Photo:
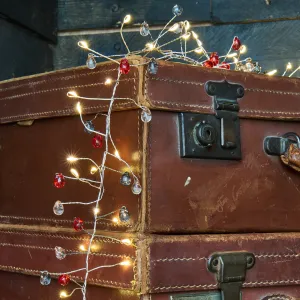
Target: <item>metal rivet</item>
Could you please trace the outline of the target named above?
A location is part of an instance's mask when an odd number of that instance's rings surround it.
[[[119,9],[119,8],[118,4],[113,4],[111,8],[112,13],[113,12],[117,12]]]
[[[239,96],[243,96],[244,94],[244,88],[243,87],[239,87],[237,90],[237,95]]]
[[[214,267],[215,266],[216,267],[218,265],[219,261],[217,258],[215,258],[212,263]]]

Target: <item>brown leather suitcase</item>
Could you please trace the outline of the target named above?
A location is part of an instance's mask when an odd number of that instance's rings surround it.
[[[211,70],[173,63],[160,62],[157,75],[149,75],[141,57],[131,59],[131,64],[136,64],[120,82],[115,97],[130,98],[152,110],[152,122],[143,123],[136,105],[130,100],[119,101],[115,104],[112,119],[112,134],[122,157],[133,166],[135,172],[141,179],[143,190],[140,196],[133,195],[130,190],[119,184],[120,173],[107,173],[105,194],[100,208],[103,213],[115,211],[125,205],[131,214],[129,223],[97,222],[99,233],[108,237],[98,239],[98,247],[91,260],[94,266],[117,263],[125,257],[132,261],[133,267],[105,269],[90,276],[89,283],[100,287],[90,289],[90,298],[95,299],[97,293],[108,299],[187,299],[236,300],[243,283],[243,299],[293,299],[300,297],[298,268],[299,232],[298,220],[300,183],[299,178],[299,121],[300,115],[298,79],[273,77],[220,70]],[[41,269],[56,273],[81,267],[85,256],[72,255],[62,262],[55,259],[54,246],[62,246],[72,253],[87,240],[86,236],[71,231],[74,217],[81,216],[87,230],[92,227],[93,209],[69,205],[62,216],[53,215],[54,201],[94,200],[94,189],[69,180],[63,189],[55,189],[52,182],[55,172],[69,173],[70,166],[65,162],[67,155],[74,154],[98,160],[102,154],[101,149],[93,149],[90,135],[85,133],[74,108],[76,101],[65,96],[71,89],[86,97],[111,97],[112,87],[104,84],[106,77],[116,78],[117,69],[113,63],[102,63],[93,71],[83,68],[76,68],[3,82],[0,86],[0,154],[1,175],[0,188],[1,270],[39,276]],[[35,283],[29,276],[2,274],[6,299],[24,299],[24,295],[36,299],[53,299],[57,286],[41,287],[37,277]],[[108,111],[105,103],[82,101],[86,120],[93,119],[96,114]],[[137,248],[114,242],[109,237],[134,239]],[[78,168],[83,177],[92,178],[89,164],[83,162]],[[104,119],[99,115],[93,122],[100,131],[104,129]],[[14,279],[25,287],[21,292],[6,283]],[[119,161],[112,159],[107,162],[113,169],[124,170]],[[79,273],[74,278],[80,281],[83,275]],[[80,299],[80,293],[75,293],[74,298]]]

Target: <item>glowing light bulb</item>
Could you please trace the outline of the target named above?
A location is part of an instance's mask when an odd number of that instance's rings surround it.
[[[154,44],[152,43],[147,43],[146,46],[147,49],[151,51],[155,48]]]
[[[90,172],[93,176],[98,170],[99,169],[94,166],[92,166]]]
[[[124,244],[129,246],[132,245],[132,241],[129,239],[123,239],[120,241]]]
[[[105,81],[105,85],[110,85],[112,83],[112,79],[111,78],[107,78]]]
[[[179,23],[176,23],[170,27],[169,30],[169,31],[174,32],[178,30],[180,26]]]
[[[79,178],[79,174],[77,170],[73,168],[71,169],[70,170],[71,173],[74,177]]]
[[[197,34],[193,31],[192,30],[192,35],[194,39],[198,39],[198,34]]]
[[[240,48],[240,53],[243,54],[247,52],[247,47],[244,45],[243,44]]]
[[[126,260],[122,262],[121,261],[120,265],[125,266],[130,266],[131,264],[132,263],[128,260]]]
[[[79,96],[78,95],[75,91],[69,91],[67,94],[67,96],[71,98],[75,98]]]
[[[186,40],[190,38],[191,33],[189,32],[185,33],[187,34],[182,35],[182,38]]]
[[[86,251],[86,249],[84,245],[83,244],[79,246],[79,249],[82,251]]]
[[[80,102],[78,102],[76,106],[76,108],[79,114],[83,113],[82,112],[82,110]]]
[[[286,67],[288,69],[292,69],[292,65],[289,61]]]
[[[130,22],[131,20],[131,15],[126,15],[124,18],[123,23],[125,23],[125,24]]]
[[[93,209],[95,215],[97,215],[100,211],[101,210],[97,207]]]
[[[187,21],[184,21],[184,25],[186,30],[190,29],[191,26],[190,25],[189,21],[185,20]]]
[[[116,217],[115,216],[112,220],[112,222],[116,223],[115,224],[119,223],[119,219]]]
[[[118,150],[115,150],[115,155],[119,160],[121,158],[119,153]]]
[[[66,292],[67,291],[61,291],[60,294],[60,298],[67,298],[68,296]]]
[[[235,57],[233,57],[233,59],[234,63],[238,63],[240,61]]]
[[[67,161],[70,162],[74,162],[78,161],[78,158],[74,156],[70,155],[72,156],[67,157]]]
[[[203,48],[198,48],[193,51],[198,54],[204,53],[203,52]]]
[[[91,247],[92,251],[93,249],[94,251],[99,250],[99,245],[95,244],[92,244]]]
[[[277,73],[277,70],[275,69],[266,73],[267,75],[272,76]]]
[[[227,55],[228,58],[232,58],[237,56],[237,54],[238,53],[234,52]]]
[[[88,45],[86,41],[79,41],[78,44],[79,47],[86,49],[88,48]]]

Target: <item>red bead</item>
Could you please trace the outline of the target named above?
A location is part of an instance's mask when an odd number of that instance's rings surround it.
[[[227,62],[222,62],[220,66],[219,64],[219,68],[226,69],[228,69],[229,71],[230,67],[230,64],[226,63]]]
[[[239,50],[242,44],[241,43],[240,39],[238,37],[234,37],[232,45],[232,48],[237,51]]]
[[[123,74],[127,74],[130,70],[130,66],[128,60],[124,58],[124,60],[123,58],[120,62],[120,64],[119,68],[121,73]]]
[[[101,135],[97,134],[93,137],[92,142],[92,144],[94,148],[101,148],[103,145],[103,137]]]
[[[217,53],[218,52],[213,52],[210,57],[210,60],[213,64],[215,66],[219,64],[219,57]]]
[[[63,286],[69,285],[68,284],[70,281],[70,276],[66,274],[62,274],[64,275],[60,275],[58,279],[59,284]]]
[[[61,188],[65,186],[65,181],[64,177],[62,173],[56,173],[54,180],[54,186],[57,188]]]
[[[83,220],[82,220],[78,217],[77,216],[74,220],[73,225],[73,229],[74,227],[75,231],[79,231],[83,230]]]
[[[203,65],[204,67],[209,68],[213,68],[213,63],[209,60],[208,60],[204,62]]]

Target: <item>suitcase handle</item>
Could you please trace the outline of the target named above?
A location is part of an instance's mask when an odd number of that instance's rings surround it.
[[[280,156],[282,162],[286,165],[290,167],[299,172],[300,172],[300,137],[296,133],[292,132],[288,132],[281,137],[266,137],[264,144],[264,148],[267,154]]]

